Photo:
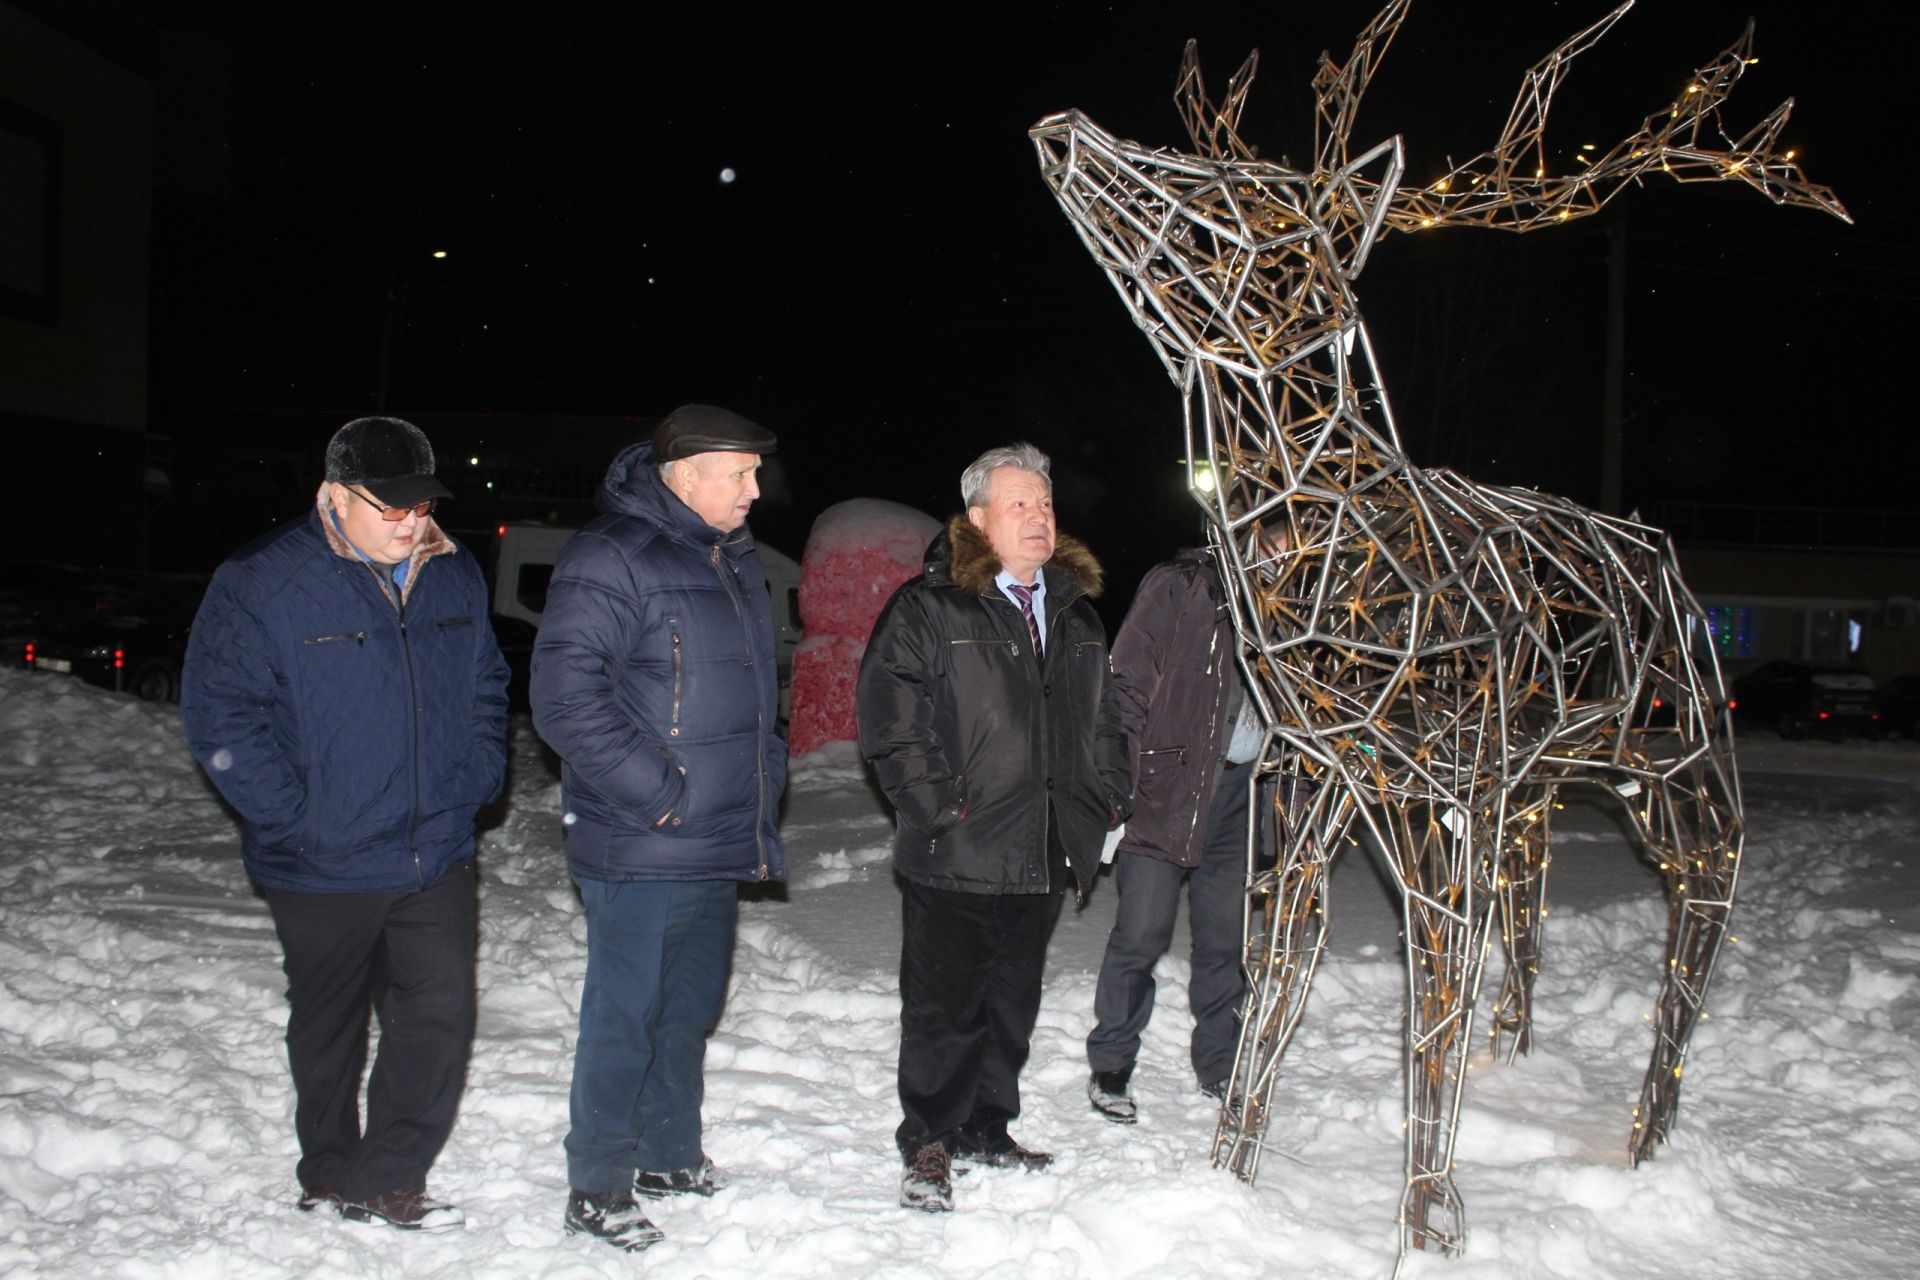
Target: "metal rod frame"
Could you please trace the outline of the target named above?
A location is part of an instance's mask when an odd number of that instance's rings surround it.
[[[1304,172],[1261,160],[1237,130],[1259,55],[1245,60],[1218,106],[1206,95],[1193,43],[1188,44],[1174,95],[1194,150],[1153,149],[1114,137],[1074,110],[1047,117],[1030,130],[1045,180],[1182,392],[1190,482],[1229,589],[1243,665],[1270,733],[1261,764],[1281,841],[1272,869],[1249,860],[1244,922],[1249,989],[1237,1059],[1213,1145],[1213,1160],[1251,1182],[1259,1168],[1280,1060],[1299,1021],[1326,938],[1326,873],[1333,853],[1361,833],[1382,853],[1401,896],[1407,972],[1405,1177],[1399,1249],[1462,1250],[1467,1223],[1453,1179],[1454,1141],[1485,953],[1497,936],[1507,963],[1489,1021],[1494,1052],[1527,1052],[1544,922],[1549,825],[1561,785],[1593,784],[1619,799],[1666,882],[1671,905],[1653,1051],[1627,1144],[1632,1162],[1648,1158],[1673,1128],[1685,1055],[1730,918],[1745,825],[1725,687],[1708,626],[1662,531],[1531,490],[1492,487],[1405,457],[1353,285],[1380,234],[1469,225],[1527,232],[1593,213],[1642,175],[1747,183],[1775,202],[1848,216],[1831,191],[1808,182],[1778,141],[1791,101],[1736,139],[1721,127],[1719,108],[1752,59],[1752,26],[1628,138],[1550,174],[1542,137],[1552,97],[1575,58],[1627,12],[1624,3],[1529,70],[1497,145],[1419,188],[1407,187],[1398,136],[1354,155],[1348,139],[1363,92],[1408,8],[1393,0],[1363,29],[1346,63],[1319,62],[1314,169]]]

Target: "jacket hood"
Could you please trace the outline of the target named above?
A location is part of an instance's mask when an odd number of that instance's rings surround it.
[[[925,570],[931,576],[944,576],[962,589],[981,592],[991,589],[1002,565],[983,532],[964,515],[955,515],[927,548]],[[1057,534],[1055,552],[1043,568],[1065,577],[1087,596],[1098,598],[1104,586],[1104,570],[1087,546],[1069,535]]]
[[[596,495],[596,506],[605,513],[642,518],[676,539],[706,548],[720,541],[732,555],[754,546],[747,524],[729,533],[715,529],[669,491],[659,476],[659,463],[649,440],[623,449],[613,460]]]

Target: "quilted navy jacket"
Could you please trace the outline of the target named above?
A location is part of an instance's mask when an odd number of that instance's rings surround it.
[[[243,853],[248,872],[261,886],[305,892],[385,892],[426,889],[474,850],[474,812],[498,795],[505,775],[508,670],[489,626],[486,584],[472,557],[430,523],[410,561],[400,608],[371,568],[315,512],[244,547],[217,571],[192,627],[182,683],[182,711],[191,750],[243,820]]]
[[[775,647],[765,579],[747,527],[723,534],[683,504],[660,482],[650,443],[624,450],[613,462],[596,500],[604,513],[569,540],[557,558],[532,661],[530,689],[536,728],[562,758],[567,854],[572,875],[596,881],[784,879],[786,865],[776,823],[788,756],[778,727]]]

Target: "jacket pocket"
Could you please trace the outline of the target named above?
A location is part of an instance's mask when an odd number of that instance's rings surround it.
[[[1177,784],[1184,769],[1187,753],[1186,746],[1169,746],[1138,751],[1133,802],[1135,813],[1155,809],[1167,803],[1169,789]]]
[[[316,646],[350,642],[364,646],[368,634],[362,630],[306,638],[302,644],[309,646]]]
[[[949,641],[950,648],[959,649],[975,646],[999,647],[1006,649],[1011,656],[1018,658],[1021,652],[1018,643],[1011,640],[995,638],[957,638]]]

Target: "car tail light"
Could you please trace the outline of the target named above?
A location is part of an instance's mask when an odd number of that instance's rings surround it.
[[[1658,710],[1664,707],[1664,700],[1657,696],[1652,699],[1652,708]]]
[[[24,646],[23,659],[25,665],[31,666],[35,663],[36,655],[36,645],[32,642],[26,642]]]
[[[1730,711],[1736,709],[1737,709],[1738,703],[1737,699],[1732,699],[1730,698],[1727,703],[1727,706]]]
[[[507,525],[501,522],[496,529],[496,537],[505,538],[507,531]]]
[[[1821,711],[1816,714],[1818,719],[1824,720],[1830,717],[1830,713],[1826,711]]]

